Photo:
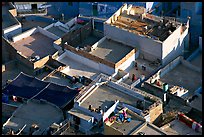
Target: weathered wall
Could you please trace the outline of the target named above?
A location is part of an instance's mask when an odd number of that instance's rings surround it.
[[[136,49],[134,49],[130,52],[118,62],[117,62],[115,66],[117,68],[115,69],[128,70],[129,67],[131,67],[131,65],[136,58],[136,54],[135,56],[136,52]]]
[[[104,60],[94,55],[88,53],[88,52],[80,50],[77,51],[76,49],[68,45],[64,45],[65,49],[66,49],[74,53],[84,57],[88,59],[92,60],[96,62],[104,64],[110,67],[115,68],[115,64],[111,62]]]
[[[183,55],[184,51],[184,44],[186,39],[185,38],[188,33],[188,29],[186,29],[181,35],[182,28],[181,26],[179,27],[164,41],[162,45],[162,56],[163,62],[162,60],[163,65],[167,64],[174,59],[180,55]]]
[[[135,33],[129,32],[127,31],[108,24],[104,24],[104,35],[105,35],[109,38],[114,39],[112,40],[118,41],[124,44],[129,45],[135,48],[139,49],[144,58],[151,61],[155,61],[157,58],[161,60],[162,56],[162,52],[161,54],[162,48],[162,43],[158,41],[154,40],[144,36],[133,34]]]
[[[90,20],[87,24],[80,28],[76,30],[74,30],[64,35],[62,39],[63,43],[67,42],[69,44],[75,47],[76,46],[80,44],[81,42],[82,41],[88,37],[92,32],[92,24]]]

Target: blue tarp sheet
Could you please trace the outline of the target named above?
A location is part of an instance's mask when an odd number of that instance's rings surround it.
[[[76,90],[71,89],[67,87],[58,85],[51,83],[50,84],[47,88],[46,88],[39,94],[33,99],[35,99],[39,100],[42,99],[52,103],[62,108],[63,107],[67,104],[72,100],[74,99],[74,98],[78,93],[78,91]]]
[[[50,83],[44,82],[39,80],[34,77],[29,76],[23,73],[20,73],[12,82],[3,89],[3,93],[10,96],[14,95],[15,96],[24,98],[29,99],[31,98],[38,93]]]
[[[28,99],[34,97],[34,99],[39,99],[37,100],[43,99],[58,106],[62,108],[72,100],[76,97],[75,96],[79,93],[79,91],[72,89],[66,86],[63,86],[52,83],[42,81],[31,76],[25,74],[21,72],[12,82],[3,89],[3,93],[6,95],[11,96],[15,96]],[[33,96],[38,95],[35,97]]]

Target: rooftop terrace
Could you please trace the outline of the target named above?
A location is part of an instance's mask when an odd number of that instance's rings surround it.
[[[55,122],[61,122],[63,119],[63,115],[60,109],[53,105],[49,103],[42,103],[38,102],[31,100],[33,101],[30,101],[26,104],[24,104],[14,112],[13,116],[5,123],[4,127],[8,128],[12,128],[15,132],[16,131],[21,128],[26,124],[26,128],[24,129],[22,133],[26,135],[28,135],[30,131],[30,128],[32,124],[37,124],[41,130],[40,129],[40,133],[50,125]],[[36,113],[33,113],[34,112]]]
[[[117,63],[119,61],[124,57],[131,51],[135,48],[129,47],[131,46],[125,45],[123,44],[110,39],[105,38],[107,39],[104,40],[99,44],[97,46],[93,51],[89,52],[91,54],[101,58],[107,60],[111,62]]]
[[[129,118],[131,118],[131,121],[129,122],[123,122],[123,123],[115,121],[115,122],[108,124],[110,123],[107,123],[108,125],[122,133],[124,134],[122,135],[129,135],[135,130],[141,126],[145,121],[140,119],[131,113],[129,113],[130,110],[125,111],[127,112],[128,119]]]
[[[181,23],[178,22],[166,17],[165,18],[161,17],[160,17],[146,13],[145,14],[145,9],[142,7],[134,6],[125,4],[110,18],[105,22],[111,25],[116,26],[120,28],[124,29],[130,32],[140,35],[149,36],[147,37],[155,38],[161,41],[162,41],[166,40],[169,35],[175,30],[176,30]],[[184,27],[183,29],[185,30],[186,28]]]
[[[171,86],[176,85],[184,88],[189,90],[189,95],[192,95],[196,89],[202,85],[202,78],[199,72],[194,71],[188,68],[182,64],[181,63],[176,66],[176,67],[160,78],[161,81],[167,83]]]
[[[101,108],[105,108],[106,105],[108,109],[109,108],[115,103],[115,100],[119,100],[122,104],[123,103],[136,107],[136,103],[139,99],[135,97],[129,95],[117,90],[106,85],[101,85],[103,86],[98,87],[87,99],[82,102],[81,106],[85,108],[88,108],[90,104],[91,105],[95,108],[99,108],[97,107],[101,106]],[[147,107],[152,104],[150,104],[146,102],[145,105],[145,107]]]
[[[57,51],[53,46],[53,44],[54,40],[42,34],[42,33],[37,32],[33,34],[16,42],[12,42],[12,46],[18,51],[20,52],[27,57],[33,57],[37,55],[41,57],[39,58],[42,58],[48,55],[52,55]]]

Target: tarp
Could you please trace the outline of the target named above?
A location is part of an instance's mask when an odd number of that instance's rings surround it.
[[[76,97],[75,96],[80,92],[77,90],[75,90],[70,88],[66,86],[62,86],[57,84],[42,81],[36,78],[25,74],[21,72],[16,78],[3,89],[3,93],[6,95],[11,96],[15,96],[28,99],[34,97],[34,99],[38,99],[38,100],[42,99],[54,104],[59,107],[62,108],[72,100]]]
[[[43,89],[44,90],[33,99],[38,99],[38,100],[42,99],[52,103],[56,105],[61,108],[62,108],[72,100],[76,97],[75,96],[80,92],[78,91],[73,89],[67,88],[69,87],[59,85],[52,83],[50,83],[50,84],[47,88]]]
[[[35,78],[35,77],[30,76],[25,74],[21,72],[16,78],[3,89],[3,93],[7,95],[12,96],[12,95],[15,96],[24,98],[29,99],[31,98],[38,93],[49,84],[48,82],[44,82]]]

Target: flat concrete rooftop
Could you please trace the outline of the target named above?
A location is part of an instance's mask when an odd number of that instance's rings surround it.
[[[129,52],[133,50],[134,48],[131,47],[115,41],[113,40],[111,40],[105,39],[103,42],[98,45],[96,49],[95,49],[91,52],[89,53],[91,54],[101,58],[107,60],[111,62],[116,63],[126,56]]]
[[[184,123],[176,119],[177,120],[175,120],[171,122],[170,123],[171,126],[166,128],[164,128],[164,131],[169,135],[202,135],[202,133],[197,132],[191,128],[189,127]]]
[[[153,125],[151,125],[147,123],[147,124],[143,126],[145,127],[143,127],[138,131],[140,132],[144,132],[146,136],[147,135],[166,135],[162,132],[164,131],[160,131],[162,130]]]
[[[171,85],[173,86],[178,85],[176,86],[185,87],[183,88],[188,89],[189,96],[193,94],[196,89],[202,85],[202,78],[201,74],[186,67],[181,63],[177,65],[177,66],[167,73],[162,77],[159,79],[163,82],[168,83],[171,87]]]
[[[131,120],[130,122],[118,123],[116,120],[112,125],[111,123],[111,127],[113,127],[117,130],[121,132],[125,135],[129,135],[130,134],[136,129],[144,123],[144,121],[140,120],[136,117],[132,115],[127,112],[128,117],[132,119]]]
[[[65,32],[60,29],[58,28],[60,27],[54,26],[46,30],[52,33],[61,38],[66,32]]]
[[[73,76],[84,76],[93,80],[95,78],[100,74],[100,72],[96,70],[91,68],[88,66],[82,64],[66,56],[60,60],[59,61],[67,65],[68,67],[69,65],[69,69],[66,69],[65,67],[65,69],[60,72],[62,72],[68,75]]]
[[[15,42],[12,42],[12,46],[17,50],[27,57],[33,57],[37,55],[41,57],[39,58],[42,58],[48,55],[52,55],[57,51],[53,46],[53,44],[54,40],[38,32],[33,34],[32,35],[18,41],[14,43]]]
[[[18,24],[18,23],[14,18],[9,12],[8,10],[12,9],[11,8],[10,6],[6,4],[7,5],[3,5],[2,8],[2,29],[3,29],[7,28],[16,24]]]
[[[115,100],[119,100],[121,103],[125,103],[134,107],[136,107],[136,103],[138,99],[132,96],[126,94],[122,92],[110,87],[106,85],[103,85],[99,87],[85,100],[84,100],[80,106],[81,106],[88,109],[89,105],[91,105],[95,108],[98,108],[100,105],[102,109],[105,108],[106,105],[108,109],[109,108],[115,103]],[[147,103],[144,104],[148,105]]]
[[[200,111],[202,112],[202,95],[199,95],[197,99],[196,97],[190,104],[191,107],[195,108]]]
[[[5,127],[14,129],[14,131],[16,131],[21,128],[26,124],[27,125],[23,132],[24,133],[28,135],[29,134],[29,130],[32,124],[37,124],[41,130],[41,132],[53,123],[55,122],[57,123],[63,120],[63,115],[60,109],[54,106],[47,103],[41,103],[30,101],[26,104],[24,104],[16,110],[14,116],[13,116],[5,123]]]
[[[44,80],[44,81],[49,82],[55,83],[60,85],[72,87],[73,86],[69,81],[68,79],[58,75],[56,73],[50,76],[45,79]]]

